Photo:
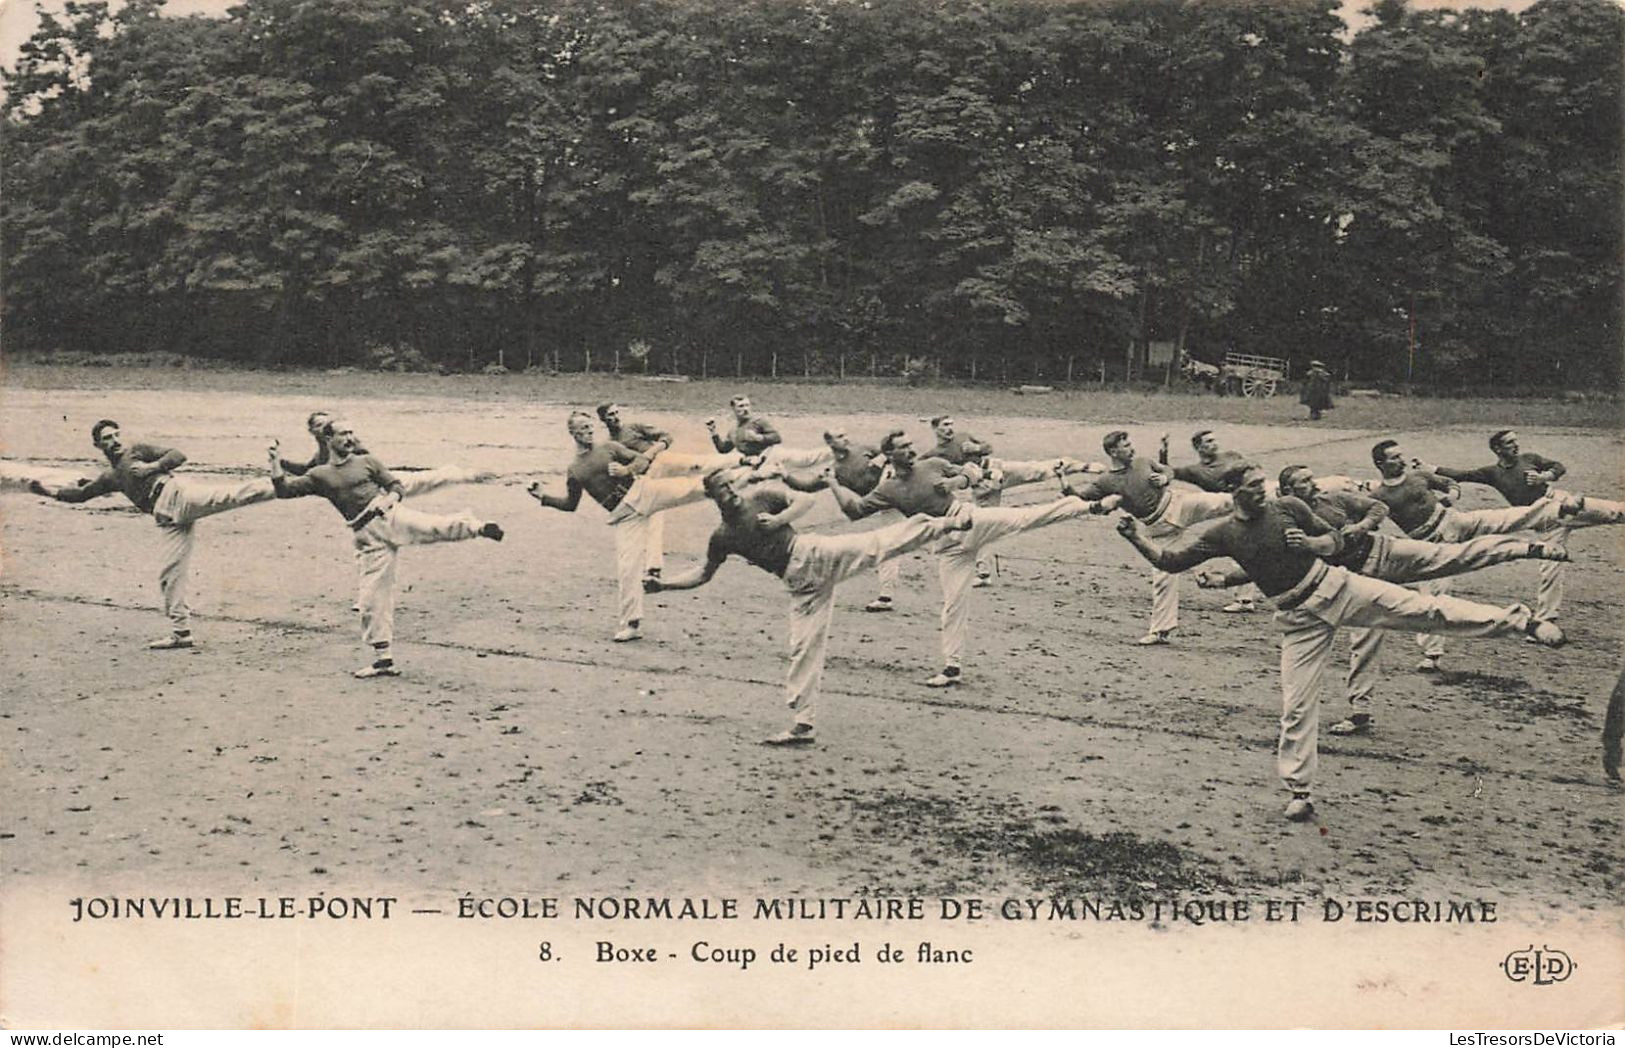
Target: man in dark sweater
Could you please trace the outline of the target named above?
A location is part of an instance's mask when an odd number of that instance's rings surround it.
[[[1052,502],[1017,508],[975,506],[970,530],[944,538],[937,548],[943,599],[941,627],[942,671],[923,682],[929,687],[946,688],[963,682],[961,659],[969,625],[969,597],[975,577],[977,559],[992,545],[1009,537],[1059,522],[1106,511],[1112,504],[1065,497]],[[881,449],[888,457],[893,475],[880,481],[872,491],[861,497],[832,479],[830,488],[845,515],[854,520],[893,509],[906,515],[944,516],[967,504],[955,498],[955,492],[974,487],[982,472],[974,463],[954,465],[941,458],[919,458],[908,436],[894,432],[883,441]]]
[[[1240,566],[1225,579],[1249,577],[1277,607],[1276,621],[1283,629],[1281,665],[1283,708],[1277,758],[1279,774],[1293,795],[1284,814],[1294,822],[1309,819],[1313,812],[1311,794],[1318,758],[1319,709],[1318,684],[1330,662],[1333,637],[1339,627],[1412,630],[1422,628],[1466,636],[1492,636],[1525,633],[1554,648],[1564,642],[1560,629],[1537,620],[1526,606],[1491,607],[1450,597],[1421,594],[1329,564],[1323,558],[1336,558],[1347,544],[1344,536],[1295,496],[1268,499],[1262,469],[1250,468],[1235,493],[1231,515],[1185,530],[1165,546],[1157,545],[1137,517],[1126,515],[1118,530],[1157,569],[1171,573],[1184,572],[1212,558],[1230,557]]]
[[[647,476],[653,478],[699,475],[714,469],[737,466],[743,456],[737,453],[692,454],[672,451],[673,439],[668,431],[647,423],[625,420],[625,408],[615,402],[608,402],[597,406],[596,413],[603,423],[610,440],[649,460]],[[655,514],[648,518],[646,530],[647,550],[645,564],[645,573],[658,577],[664,568],[664,516]]]
[[[729,399],[735,422],[727,437],[718,434],[716,419],[707,419],[705,424],[709,432],[714,446],[719,453],[737,452],[746,457],[760,460],[764,463],[780,465],[787,469],[815,469],[827,463],[830,457],[826,448],[792,448],[784,445],[782,436],[771,421],[755,413],[750,397],[742,394]]]
[[[667,510],[706,499],[701,476],[647,477],[651,461],[646,453],[638,453],[615,441],[596,442],[592,415],[577,411],[568,418],[567,427],[577,451],[566,472],[566,495],[561,498],[543,493],[537,483],[527,490],[545,508],[574,513],[584,492],[608,512],[608,522],[615,530],[618,595],[618,628],[612,639],[617,643],[641,639],[644,588],[642,583],[648,564],[648,529],[654,516]]]
[[[811,507],[812,499],[802,499],[793,504],[787,492],[777,484],[753,484],[742,494],[722,471],[706,475],[704,488],[720,509],[722,522],[709,541],[705,563],[670,580],[646,579],[648,592],[693,589],[709,581],[727,558],[736,555],[783,580],[790,593],[790,662],[786,682],[787,704],[794,718],[788,731],[764,741],[773,745],[805,745],[814,742],[815,711],[824,664],[835,589],[838,584],[953,531],[970,527],[969,506],[950,516],[913,515],[902,522],[871,531],[838,535],[798,534],[791,522]]]
[[[1625,522],[1625,504],[1589,498],[1578,499],[1553,487],[1567,472],[1563,463],[1521,450],[1517,433],[1512,430],[1501,430],[1490,436],[1489,445],[1497,460],[1491,465],[1468,469],[1437,467],[1437,473],[1458,483],[1470,483],[1494,487],[1515,510],[1548,503],[1557,512],[1542,515],[1540,519],[1548,524],[1549,542],[1564,548],[1574,527]],[[1553,560],[1542,565],[1535,609],[1538,617],[1554,622],[1559,615],[1563,598],[1563,561]],[[1565,503],[1573,508],[1566,515],[1560,512]]]
[[[171,635],[146,645],[153,650],[183,650],[194,647],[187,594],[190,561],[194,545],[193,524],[205,517],[273,499],[273,487],[262,478],[247,481],[213,482],[195,476],[175,474],[188,457],[177,449],[146,443],[124,443],[117,421],[102,418],[91,428],[92,441],[108,460],[109,467],[89,481],[52,488],[36,480],[29,484],[33,492],[66,503],[79,503],[121,491],[138,510],[151,514],[162,535],[163,564],[159,576],[164,609],[171,623]]]
[[[1234,491],[1250,462],[1246,457],[1237,452],[1222,448],[1212,430],[1199,430],[1191,436],[1191,444],[1197,455],[1197,463],[1172,467],[1174,479],[1191,485],[1209,494],[1228,494]],[[1220,609],[1226,613],[1250,613],[1256,610],[1257,589],[1249,585],[1238,591],[1231,602]],[[1159,461],[1171,466],[1168,455],[1168,434],[1163,434],[1159,448]]]
[[[484,483],[496,479],[498,473],[488,470],[474,470],[456,466],[421,469],[396,469],[395,474],[401,483],[405,498],[421,494],[451,485]],[[290,476],[302,476],[311,469],[330,462],[332,453],[326,433],[334,415],[324,410],[315,410],[307,418],[307,430],[317,445],[314,454],[304,463],[283,460],[283,472]],[[357,436],[357,445],[352,454],[365,455],[371,454]]]
[[[1392,521],[1411,538],[1434,542],[1460,542],[1483,535],[1510,534],[1522,531],[1548,531],[1571,523],[1600,524],[1625,522],[1625,505],[1565,495],[1501,509],[1463,511],[1452,508],[1460,493],[1457,482],[1422,465],[1409,463],[1396,440],[1383,440],[1372,448],[1372,458],[1382,478],[1371,490],[1372,496],[1388,504]],[[1442,637],[1429,633],[1417,636],[1424,655],[1417,668],[1425,672],[1436,671],[1444,652]],[[1437,580],[1423,584],[1426,591],[1441,594],[1448,591],[1448,581]]]
[[[1076,494],[1086,500],[1097,500],[1113,494],[1121,496],[1123,508],[1148,527],[1152,538],[1167,539],[1198,522],[1230,513],[1231,495],[1171,489],[1174,470],[1150,457],[1138,455],[1127,432],[1119,430],[1106,434],[1102,446],[1111,461],[1111,470],[1099,476]],[[1152,579],[1152,614],[1147,632],[1133,643],[1144,645],[1167,644],[1178,624],[1179,598],[1177,575],[1154,569]]]
[[[329,461],[309,469],[301,476],[287,476],[276,442],[268,450],[271,483],[279,500],[316,495],[329,500],[352,531],[359,573],[359,602],[363,642],[369,649],[372,662],[354,673],[359,679],[399,676],[392,653],[397,565],[400,546],[486,537],[500,542],[504,535],[498,524],[479,520],[466,510],[457,516],[430,515],[399,505],[404,493],[401,483],[376,457],[363,453],[351,426],[341,419],[331,419],[323,426],[323,437],[331,453]]]
[[[1279,491],[1302,500],[1314,513],[1342,534],[1345,547],[1329,562],[1351,571],[1400,585],[1461,574],[1508,561],[1566,559],[1564,550],[1515,535],[1487,535],[1462,543],[1435,543],[1384,534],[1377,530],[1389,514],[1386,504],[1352,490],[1322,491],[1309,467],[1295,465],[1284,468],[1279,476]],[[1334,735],[1368,734],[1374,727],[1370,701],[1378,679],[1378,660],[1385,631],[1377,629],[1350,629],[1351,655],[1345,690],[1351,713],[1327,729]],[[1214,585],[1215,573],[1199,573],[1198,585]],[[1229,573],[1222,581],[1234,581],[1237,573]]]

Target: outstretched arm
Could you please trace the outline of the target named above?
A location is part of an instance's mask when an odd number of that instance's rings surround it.
[[[665,591],[694,589],[710,581],[726,557],[725,553],[719,557],[715,551],[708,551],[707,559],[702,565],[668,579],[649,577],[644,579],[644,589],[651,594]]]
[[[540,482],[533,482],[527,489],[527,493],[537,500],[543,507],[566,512],[575,512],[580,502],[583,487],[571,476],[567,481],[567,495],[563,498],[557,498],[541,492]]]
[[[66,503],[81,503],[93,498],[113,492],[117,489],[115,476],[112,471],[104,471],[95,478],[87,482],[82,482],[72,487],[63,486],[54,488],[48,486],[37,480],[30,481],[29,490],[36,494]]]
[[[861,496],[841,485],[839,481],[831,475],[826,477],[828,485],[842,511],[849,519],[856,520],[863,518],[873,511],[863,504],[865,497]]]
[[[271,479],[275,496],[280,499],[294,498],[314,494],[316,490],[313,480],[307,476],[288,477],[285,471],[285,465],[281,459],[279,441],[273,440],[267,451]]]

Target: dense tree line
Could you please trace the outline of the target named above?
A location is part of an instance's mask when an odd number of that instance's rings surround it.
[[[1305,361],[1318,356],[1355,379],[1613,385],[1619,377],[1622,9],[1608,0],[1543,0],[1522,13],[1413,11],[1400,0],[1377,0],[1368,26],[1349,38],[1330,0],[755,0],[249,0],[222,19],[163,17],[155,0],[133,0],[119,9],[84,1],[45,19],[4,82],[3,321],[8,349],[167,350],[264,362],[339,363],[391,355],[462,366],[632,367],[714,374],[893,373],[906,358],[929,358],[946,374],[1024,380],[1145,368],[1147,344],[1172,342],[1209,361],[1232,349]]]

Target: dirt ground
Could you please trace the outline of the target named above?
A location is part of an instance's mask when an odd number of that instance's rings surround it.
[[[1619,905],[1622,795],[1603,781],[1598,756],[1603,705],[1620,669],[1625,548],[1616,529],[1576,532],[1562,651],[1503,640],[1453,640],[1444,674],[1418,675],[1409,637],[1388,644],[1374,736],[1322,739],[1318,824],[1285,824],[1273,757],[1279,711],[1277,634],[1268,614],[1221,615],[1224,598],[1186,583],[1176,645],[1135,648],[1149,608],[1148,571],[1105,520],[1057,526],[1005,544],[995,587],[976,592],[964,687],[943,693],[920,685],[937,667],[938,584],[927,557],[907,560],[896,614],[864,614],[868,584],[853,581],[839,596],[816,748],[787,753],[758,743],[781,727],[786,603],[781,582],[737,560],[702,590],[652,597],[641,643],[614,646],[611,536],[595,504],[571,516],[541,510],[522,490],[534,478],[560,490],[569,453],[564,404],[420,396],[355,400],[348,414],[372,449],[395,466],[480,465],[503,471],[505,484],[448,489],[417,500],[424,509],[472,508],[504,525],[508,538],[405,550],[396,643],[403,679],[359,682],[348,673],[362,662],[347,530],[321,499],[257,506],[200,523],[193,584],[198,650],[148,653],[142,643],[161,635],[154,526],[118,496],[75,508],[13,493],[5,496],[0,659],[3,870],[8,881],[238,882],[258,887],[375,885],[381,877],[416,892],[552,891],[1074,895],[1150,891],[1492,898],[1523,912]],[[298,454],[312,394],[13,387],[6,395],[2,451],[9,464],[92,470],[89,423],[111,414],[127,434],[184,448],[195,471],[259,470],[270,436]],[[1373,430],[1223,423],[1222,441],[1265,462],[1368,476]],[[1108,423],[979,416],[968,393],[954,391],[961,424],[1013,458],[1097,453]],[[1521,430],[1525,446],[1569,463],[1568,489],[1621,497],[1619,431],[1543,427]],[[1436,463],[1488,462],[1487,423],[1431,431],[1420,418],[1397,438]],[[832,421],[875,438],[895,420],[883,415],[780,415],[768,386],[752,392],[795,445],[813,444]],[[1516,563],[1458,581],[1456,593],[1499,602],[1534,597],[1536,566]],[[675,511],[667,528],[670,572],[700,555],[716,511],[702,504]],[[676,429],[680,448],[704,442],[699,405],[688,411],[630,412]],[[1143,450],[1168,428],[1180,461],[1198,419],[1128,426]],[[810,520],[815,527],[848,527],[828,501]],[[1466,507],[1496,505],[1494,492],[1470,489]],[[1327,713],[1341,709],[1337,682],[1326,683]]]

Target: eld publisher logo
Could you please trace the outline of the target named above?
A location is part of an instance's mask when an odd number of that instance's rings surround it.
[[[1509,953],[1500,965],[1509,980],[1520,983],[1531,982],[1535,985],[1549,985],[1564,981],[1571,975],[1577,966],[1565,952],[1547,947],[1537,951],[1532,945],[1526,948]]]

